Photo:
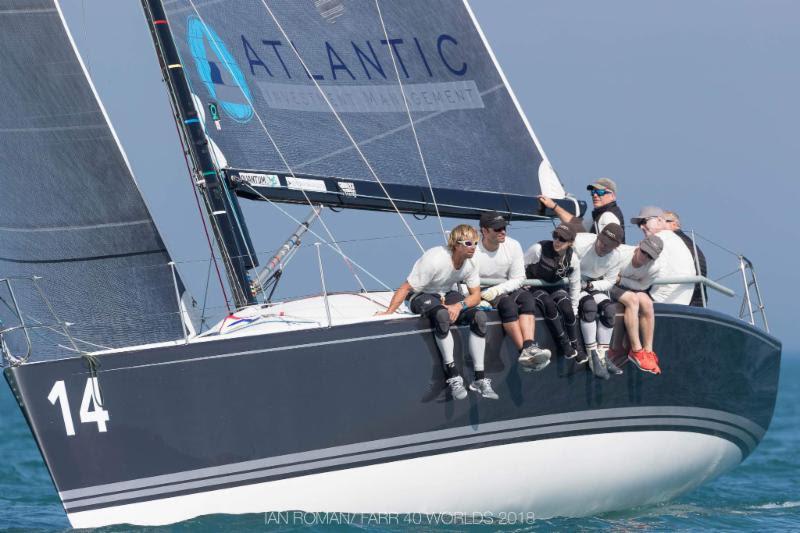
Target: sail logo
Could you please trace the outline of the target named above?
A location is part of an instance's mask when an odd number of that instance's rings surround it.
[[[223,41],[214,30],[198,17],[193,15],[187,20],[187,40],[195,65],[198,75],[208,91],[212,99],[217,101],[222,109],[229,117],[238,122],[247,122],[253,118],[252,94],[246,82],[244,74]]]

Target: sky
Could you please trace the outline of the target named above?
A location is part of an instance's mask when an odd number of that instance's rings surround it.
[[[679,212],[686,230],[695,230],[709,261],[710,276],[738,292],[735,299],[711,292],[711,307],[738,316],[743,292],[737,254],[745,255],[754,263],[772,333],[784,343],[785,353],[800,352],[800,332],[795,326],[795,304],[800,293],[789,272],[799,260],[794,213],[800,144],[800,65],[795,59],[800,46],[800,3],[795,0],[550,0],[471,0],[472,7],[545,152],[568,190],[588,201],[584,186],[600,176],[612,177],[618,185],[619,204],[628,219],[643,205],[656,205]],[[67,21],[129,159],[140,188],[170,251],[195,297],[215,317],[225,313],[218,284],[207,283],[209,253],[151,41],[138,0],[61,0]],[[395,214],[326,211],[323,218],[348,255],[393,288],[404,280],[419,252]],[[244,200],[243,209],[263,263],[297,225],[269,204]],[[287,269],[277,293],[280,298],[319,293],[319,267],[311,235]],[[341,260],[323,246],[321,257],[329,290],[353,290],[358,286]],[[548,236],[550,223],[517,223],[509,233],[525,246]],[[406,217],[426,247],[442,243],[436,219],[419,221]],[[286,206],[294,217],[305,218],[308,207]],[[369,287],[379,286],[363,273],[362,277]],[[318,223],[313,228],[327,238]],[[444,220],[445,228],[459,221]]]

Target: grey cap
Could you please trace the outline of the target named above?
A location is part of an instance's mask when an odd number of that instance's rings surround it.
[[[656,235],[651,235],[643,239],[639,244],[639,248],[653,259],[657,259],[660,255],[663,249],[663,240]]]
[[[623,229],[619,224],[615,223],[607,223],[599,234],[599,237],[601,237],[608,241],[616,247],[623,242],[624,236]]]
[[[664,217],[664,212],[661,208],[654,206],[645,206],[640,209],[640,211],[638,215],[630,219],[631,223],[638,226],[641,222],[647,219],[654,217]]]
[[[599,178],[591,184],[587,186],[587,190],[602,189],[608,190],[616,194],[617,190],[617,187],[615,182],[609,178]]]

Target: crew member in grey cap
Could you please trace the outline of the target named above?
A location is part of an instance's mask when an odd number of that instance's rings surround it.
[[[582,346],[578,347],[578,325],[576,317],[580,290],[580,261],[573,249],[576,233],[572,227],[562,223],[552,232],[553,240],[536,242],[525,252],[526,275],[528,279],[539,279],[549,283],[559,282],[566,277],[569,281],[569,293],[559,286],[553,286],[533,288],[533,295],[546,320],[554,339],[560,345],[563,355],[569,359],[577,357],[576,363],[584,363],[588,358]]]
[[[668,226],[665,219],[665,213],[661,208],[654,206],[643,206],[639,214],[631,219],[631,223],[639,227],[645,236],[656,235],[663,241],[663,249],[657,261],[660,277],[692,277],[696,275],[695,262],[690,251],[679,237]],[[655,302],[689,305],[691,301],[693,290],[693,284],[689,283],[656,284],[651,290],[650,294]]]
[[[642,240],[637,247],[633,249],[630,258],[620,271],[619,280],[615,286],[611,288],[610,295],[612,299],[621,303],[624,307],[624,321],[630,345],[628,359],[641,370],[657,374],[661,373],[656,355],[653,349],[653,342],[655,322],[653,303],[648,291],[659,274],[657,261],[663,249],[663,242],[658,236],[652,235]]]
[[[622,243],[625,244],[624,217],[616,201],[617,186],[615,182],[609,178],[600,178],[587,186],[587,190],[590,191],[593,205],[591,228],[588,230],[592,233],[599,234],[606,225],[614,222],[623,228],[622,237]],[[539,200],[546,207],[553,210],[562,222],[568,223],[577,218],[566,210],[558,205],[551,199],[545,196],[540,196]]]

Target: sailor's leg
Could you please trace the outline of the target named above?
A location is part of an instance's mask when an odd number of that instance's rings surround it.
[[[517,305],[519,316],[519,322],[523,343],[523,347],[527,347],[528,343],[533,344],[535,337],[535,315],[536,303],[532,294],[526,290],[519,290],[515,292],[516,296],[515,299]]]
[[[640,325],[642,336],[643,349],[652,353],[653,349],[654,328],[655,324],[654,315],[653,301],[647,293],[639,293],[639,314]]]
[[[625,291],[618,299],[621,304],[624,305],[624,320],[630,343],[630,349],[634,352],[642,351],[642,345],[639,332],[639,302],[638,293],[630,291]]]
[[[454,341],[450,329],[450,318],[447,310],[442,303],[439,295],[423,293],[412,298],[410,307],[412,312],[417,313],[428,318],[434,333],[434,338],[445,366],[447,377],[450,378],[457,375],[457,371],[454,364]]]
[[[605,293],[598,293],[593,296],[598,308],[597,337],[597,341],[600,346],[607,349],[611,342],[613,331],[614,323],[617,307]]]
[[[485,338],[487,333],[487,327],[488,318],[484,311],[475,308],[471,308],[462,312],[459,318],[459,322],[468,322],[470,330],[468,343],[470,354],[473,360],[476,380],[484,378]]]
[[[537,306],[544,317],[554,339],[556,343],[560,345],[562,350],[566,353],[570,352],[569,338],[566,333],[562,321],[555,303],[549,293],[540,289],[532,293]]]
[[[577,319],[573,310],[572,303],[568,293],[563,290],[557,290],[551,295],[557,307],[559,315],[562,317],[565,328],[570,341],[573,345],[577,344],[578,336],[578,324]]]
[[[598,308],[597,303],[593,297],[586,292],[581,292],[581,298],[579,302],[579,308],[580,326],[584,342],[587,352],[596,348],[597,342],[597,324]]]
[[[514,299],[512,294],[507,294],[499,297],[493,303],[497,309],[506,335],[510,338],[518,350],[522,349],[523,337],[520,325],[518,307]]]

